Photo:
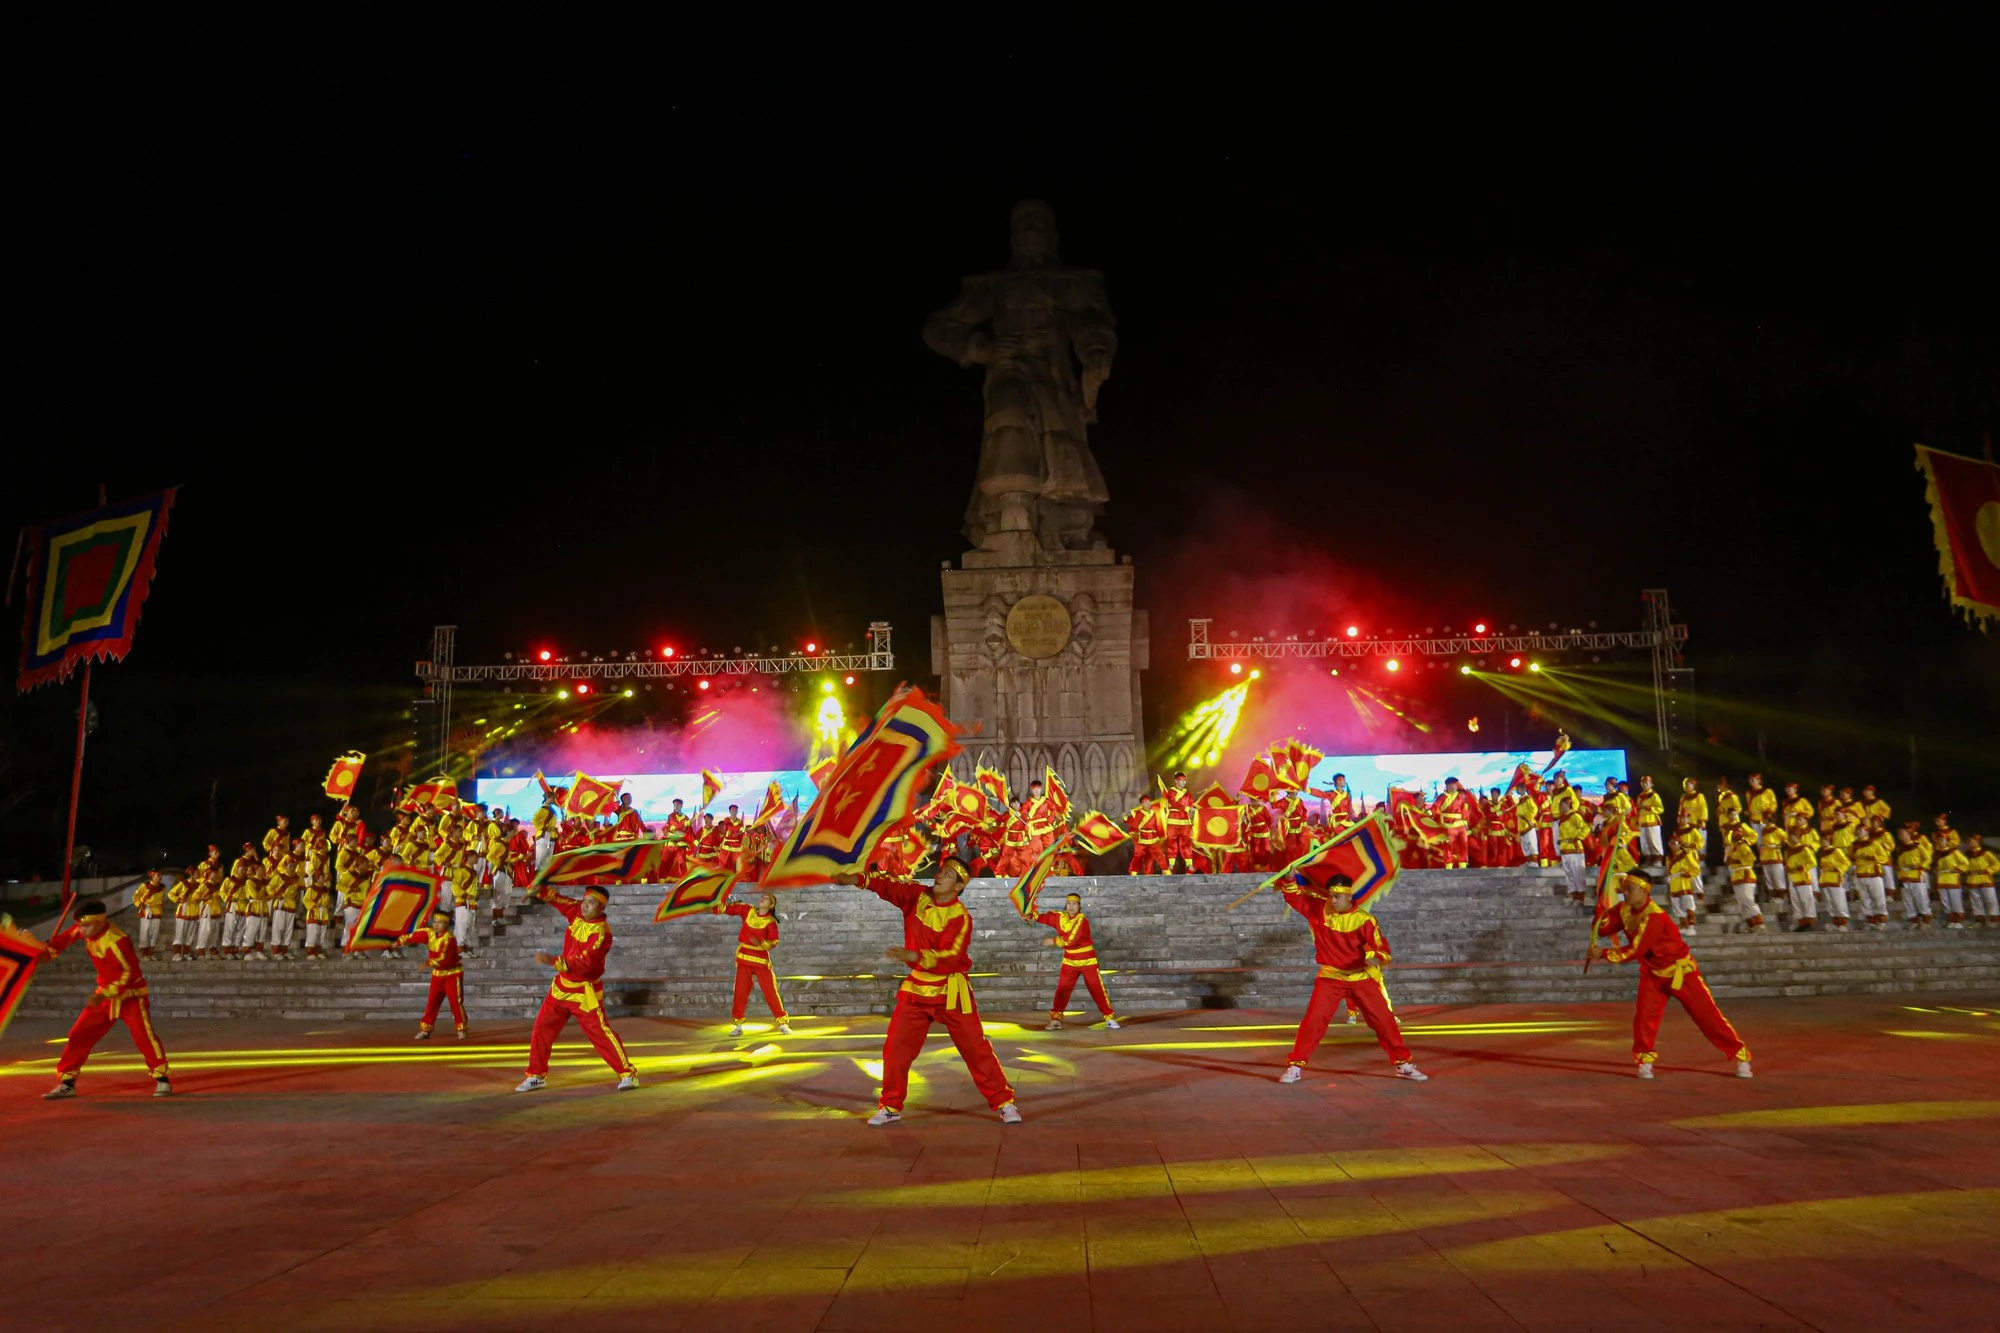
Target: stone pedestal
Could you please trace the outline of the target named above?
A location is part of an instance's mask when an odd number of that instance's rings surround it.
[[[1109,550],[1053,551],[973,550],[942,574],[945,614],[932,619],[932,656],[948,716],[974,733],[964,739],[965,752],[952,764],[953,775],[967,780],[980,763],[1005,773],[1017,796],[1051,766],[1061,775],[1078,811],[1095,807],[1120,821],[1148,786],[1141,707],[1141,676],[1149,658],[1147,614],[1133,607],[1133,567]]]

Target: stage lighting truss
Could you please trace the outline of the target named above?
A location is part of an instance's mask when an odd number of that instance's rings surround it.
[[[428,686],[491,681],[559,681],[774,675],[804,672],[848,673],[895,670],[890,623],[877,621],[868,626],[866,652],[841,654],[818,651],[780,656],[687,657],[653,658],[636,655],[630,658],[588,662],[523,660],[483,665],[459,665],[438,652],[434,635],[433,659],[416,662],[415,675]]]

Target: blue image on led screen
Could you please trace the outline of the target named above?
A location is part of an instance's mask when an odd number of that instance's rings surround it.
[[[723,781],[722,790],[706,808],[701,805],[702,781],[701,773],[675,774],[591,775],[599,780],[621,785],[621,793],[630,793],[642,819],[655,825],[671,815],[673,799],[683,800],[683,812],[692,815],[705,812],[723,816],[731,804],[738,806],[740,815],[748,820],[761,806],[770,783],[776,781],[787,804],[797,799],[802,810],[810,806],[817,793],[804,770],[777,770],[717,774]],[[541,790],[534,777],[477,778],[475,800],[526,822],[542,802]],[[551,786],[566,786],[568,775],[547,777]]]
[[[1442,790],[1446,778],[1457,777],[1464,786],[1483,795],[1496,786],[1504,791],[1511,783],[1518,766],[1524,762],[1538,774],[1550,763],[1552,751],[1508,751],[1382,755],[1328,755],[1314,767],[1310,786],[1329,790],[1334,773],[1345,773],[1349,788],[1373,805],[1386,801],[1391,786],[1419,792],[1428,797]],[[1571,749],[1551,771],[1566,773],[1571,784],[1593,795],[1602,792],[1606,778],[1627,779],[1626,751],[1619,749],[1593,750]]]

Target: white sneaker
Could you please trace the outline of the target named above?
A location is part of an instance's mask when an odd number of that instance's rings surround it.
[[[781,1035],[792,1035],[792,1029],[788,1022],[782,1022],[777,1025],[776,1032]]]
[[[1735,1076],[1742,1079],[1749,1079],[1753,1077],[1752,1066],[1748,1060],[1735,1062]]]
[[[76,1089],[74,1081],[62,1080],[53,1088],[41,1095],[43,1100],[56,1100],[72,1098],[76,1096]]]
[[[1017,1124],[1022,1122],[1023,1116],[1015,1103],[1009,1102],[998,1108],[998,1112],[1001,1122],[1008,1124]]]
[[[427,1041],[431,1039],[433,1033],[428,1029],[420,1029],[416,1034],[414,1039],[418,1041]]]
[[[878,1127],[898,1122],[902,1118],[899,1112],[883,1106],[879,1108],[866,1122],[869,1126]]]
[[[1652,1063],[1642,1063],[1637,1066],[1636,1074],[1640,1079],[1651,1080],[1655,1077]]]
[[[744,1033],[744,1026],[740,1023],[735,1023],[728,1034],[732,1037],[741,1037]]]
[[[1355,1025],[1359,1023],[1358,1014],[1350,1011],[1346,1016],[1344,1021],[1346,1025]]]
[[[546,1080],[543,1076],[535,1075],[528,1075],[514,1090],[518,1093],[523,1093],[541,1090],[546,1087]]]
[[[155,1098],[171,1096],[172,1090],[169,1080],[165,1078],[155,1080],[155,1087],[152,1094]]]
[[[628,1073],[622,1076],[616,1086],[615,1091],[623,1091],[636,1090],[639,1086],[636,1076]]]
[[[1696,926],[1692,923],[1690,923],[1682,929],[1683,936],[1692,936],[1697,933]]]
[[[1294,1084],[1302,1080],[1303,1074],[1302,1067],[1295,1065],[1289,1065],[1278,1081],[1282,1084]]]
[[[1115,1018],[1111,1017],[1107,1017],[1104,1021],[1104,1027],[1109,1030],[1122,1030],[1122,1024]]]
[[[1428,1076],[1420,1071],[1413,1063],[1407,1061],[1398,1064],[1395,1069],[1396,1077],[1416,1081],[1428,1081]]]
[[[1058,1019],[1051,1019],[1045,1026],[1044,1031],[1057,1031],[1064,1030],[1064,1024]]]

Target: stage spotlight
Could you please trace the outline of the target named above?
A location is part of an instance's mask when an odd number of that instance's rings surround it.
[[[1337,677],[1341,674],[1339,668],[1335,667],[1330,669],[1328,673],[1332,676]]]
[[[1401,665],[1398,659],[1394,658],[1388,658],[1385,663],[1385,669],[1391,672],[1396,672],[1400,670]]]
[[[1241,674],[1242,670],[1242,666],[1240,662],[1235,663],[1231,663],[1229,669],[1232,674]]]
[[[1358,637],[1359,631],[1357,626],[1351,625],[1346,628],[1345,632],[1347,637],[1352,638]]]
[[[1518,657],[1509,658],[1509,664],[1510,668],[1519,669],[1522,665],[1522,660]]]
[[[634,691],[628,687],[623,692],[623,697],[630,698],[634,696]]]
[[[1480,730],[1480,722],[1479,717],[1475,716],[1468,719],[1466,724],[1468,732],[1477,734]]]
[[[1541,668],[1540,664],[1537,662],[1530,662],[1528,669],[1531,672],[1540,672]]]
[[[1468,676],[1472,674],[1472,667],[1469,665],[1461,665],[1460,670],[1461,674]]]
[[[538,652],[538,659],[543,662],[547,662],[551,660],[551,650],[543,649]]]
[[[1261,678],[1261,670],[1257,669],[1253,669],[1249,674],[1249,679],[1254,680]]]
[[[698,682],[698,689],[705,691],[709,690],[711,686],[711,682],[707,679],[703,679]]]
[[[805,644],[805,651],[808,653],[816,653],[818,649],[817,642],[810,641]]]
[[[827,681],[822,684],[823,693],[828,694],[833,694],[835,687],[832,681]]]
[[[675,654],[675,650],[671,645],[661,647],[659,651],[662,658],[671,659]]]
[[[579,682],[575,688],[575,692],[579,695],[586,695],[590,692],[591,686],[586,682]]]
[[[851,686],[855,683],[855,677],[851,675],[844,676],[844,684]]]
[[[558,690],[558,698],[561,700],[567,700],[570,696],[570,692],[566,689]]]
[[[1487,625],[1483,622],[1478,622],[1473,626],[1474,633],[1484,635],[1487,631]]]

